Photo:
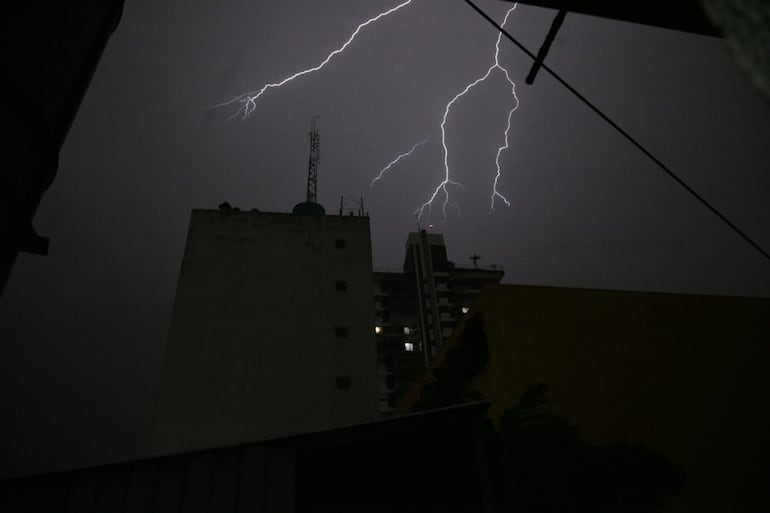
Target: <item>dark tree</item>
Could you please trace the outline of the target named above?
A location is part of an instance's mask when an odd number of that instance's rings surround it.
[[[546,383],[527,386],[518,401],[501,415],[499,437],[490,430],[491,436],[490,448],[495,447],[491,462],[499,471],[494,479],[499,499],[505,510],[520,513],[655,513],[662,511],[667,498],[680,493],[685,483],[685,473],[665,456],[639,444],[619,443],[607,446],[586,444],[581,438],[578,428],[566,418],[553,413]],[[490,356],[481,313],[477,313],[467,320],[455,346],[447,353],[444,367],[431,367],[432,378],[425,382],[420,391],[420,399],[410,408],[413,412],[448,406],[485,398],[480,393],[468,390],[468,383],[487,366]]]
[[[465,402],[484,399],[483,395],[474,391],[467,391],[467,384],[485,368],[489,360],[490,355],[487,344],[487,336],[484,330],[482,313],[475,313],[467,320],[462,330],[459,334],[457,344],[447,352],[444,367],[431,367],[432,378],[423,383],[420,393],[420,399],[411,407],[410,411],[414,412],[449,406]]]
[[[501,464],[502,498],[507,510],[522,513],[568,512],[585,513],[652,513],[661,511],[667,498],[681,492],[685,481],[685,473],[666,457],[642,445],[620,443],[608,446],[589,445],[582,441],[578,429],[565,418],[551,413],[546,384],[541,383],[527,387],[518,402],[501,416]]]

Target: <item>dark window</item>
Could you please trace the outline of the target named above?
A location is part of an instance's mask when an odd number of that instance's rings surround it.
[[[344,281],[337,281],[336,284],[336,291],[346,291],[347,289],[347,283]]]
[[[391,315],[390,311],[383,311],[381,315],[383,324],[384,323],[390,323],[391,321]]]
[[[446,271],[448,266],[447,255],[445,246],[431,245],[430,250],[432,264],[434,271]]]
[[[335,333],[337,337],[348,337],[349,335],[349,331],[348,327],[344,326],[335,326]]]
[[[337,376],[335,379],[335,385],[337,389],[349,389],[351,385],[351,377],[349,376]]]
[[[386,376],[386,388],[390,390],[395,389],[396,381],[394,374],[390,374]]]
[[[335,248],[339,249],[343,249],[346,248],[346,240],[344,239],[336,239],[335,242]]]

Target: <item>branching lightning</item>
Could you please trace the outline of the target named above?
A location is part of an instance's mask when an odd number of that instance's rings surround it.
[[[257,90],[237,96],[228,101],[213,106],[216,107],[222,107],[231,105],[235,103],[239,103],[240,107],[229,119],[241,116],[245,120],[256,108],[256,101],[268,90],[274,88],[278,88],[299,77],[321,70],[332,58],[341,53],[352,43],[362,29],[384,17],[389,15],[410,4],[413,0],[407,0],[375,16],[360,24],[356,28],[343,45],[333,51],[318,65],[298,72],[275,83],[267,83]]]
[[[449,112],[456,101],[464,96],[477,85],[485,81],[495,70],[499,70],[511,86],[511,95],[514,101],[513,107],[508,112],[506,128],[504,134],[504,142],[498,149],[496,155],[496,174],[493,182],[490,203],[490,213],[494,210],[496,198],[500,198],[509,207],[510,201],[498,191],[497,187],[501,172],[500,159],[502,152],[510,146],[508,137],[511,126],[511,118],[513,113],[518,107],[519,101],[515,91],[515,84],[510,77],[508,70],[500,64],[499,59],[500,45],[502,33],[499,33],[495,45],[494,62],[483,75],[469,83],[447,103],[440,127],[444,161],[444,179],[437,185],[429,199],[414,212],[419,220],[427,208],[430,214],[433,203],[442,192],[444,199],[442,211],[445,218],[447,206],[453,206],[459,209],[459,205],[452,200],[448,187],[450,185],[462,186],[459,182],[452,179],[449,163],[449,150],[446,143],[446,125]],[[507,11],[501,26],[505,26],[511,13],[516,9],[517,3]]]
[[[414,144],[409,151],[401,154],[385,166],[374,179],[370,182],[370,187],[374,185],[377,181],[381,179],[386,172],[394,165],[400,161],[400,160],[409,156],[419,147],[426,143],[430,140],[430,135],[428,137]]]
[[[498,183],[501,177],[501,156],[505,150],[509,148],[509,135],[513,112],[517,110],[519,102],[516,92],[516,86],[511,78],[507,69],[500,64],[499,56],[502,33],[499,33],[495,44],[494,62],[482,75],[469,83],[446,104],[440,125],[443,156],[444,179],[435,187],[429,199],[414,211],[419,220],[428,208],[429,215],[434,203],[443,193],[442,211],[445,218],[447,206],[457,207],[459,215],[459,206],[451,197],[449,186],[463,186],[460,182],[453,179],[449,164],[449,150],[446,140],[446,126],[450,111],[455,103],[471,91],[474,87],[488,79],[495,71],[499,71],[511,87],[511,96],[514,104],[508,112],[503,144],[497,148],[495,161],[496,169],[490,197],[490,213],[495,210],[496,199],[500,199],[509,207],[511,202],[498,190]],[[413,0],[406,0],[393,7],[380,13],[358,25],[342,45],[330,53],[317,65],[295,73],[277,82],[267,83],[256,90],[236,96],[229,100],[213,106],[220,107],[239,105],[238,109],[230,116],[229,120],[238,117],[246,119],[256,110],[256,101],[270,89],[279,88],[298,78],[321,70],[337,55],[345,51],[363,29],[369,25],[411,4]],[[415,143],[409,151],[401,154],[385,166],[371,182],[371,186],[381,179],[389,169],[403,159],[411,156],[416,149],[426,143],[430,137]],[[518,4],[515,3],[506,13],[501,26],[505,26],[511,13],[515,10]]]

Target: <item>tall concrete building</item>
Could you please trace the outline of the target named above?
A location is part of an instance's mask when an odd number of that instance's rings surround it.
[[[443,235],[424,231],[409,234],[406,243],[403,271],[374,271],[375,328],[377,339],[380,413],[385,415],[393,411],[398,400],[422,371],[427,368],[485,286],[498,284],[505,272],[495,266],[480,267],[474,259],[474,267],[460,267],[449,261]]]
[[[229,209],[192,211],[163,366],[151,443],[154,454],[176,452],[249,442],[365,421],[377,416],[376,349],[373,330],[372,273],[369,217],[326,215],[321,206],[310,202],[297,205],[292,214]]]

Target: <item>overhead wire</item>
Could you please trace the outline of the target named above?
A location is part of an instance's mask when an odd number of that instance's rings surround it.
[[[622,128],[600,109],[572,86],[545,63],[542,63],[540,67],[555,79],[582,102],[592,110],[658,166],[664,172],[721,220],[737,234],[768,260],[770,260],[770,254],[709,202],[699,194],[690,186],[632,136]],[[471,0],[464,1],[515,45],[534,61],[537,56],[516,39]]]

